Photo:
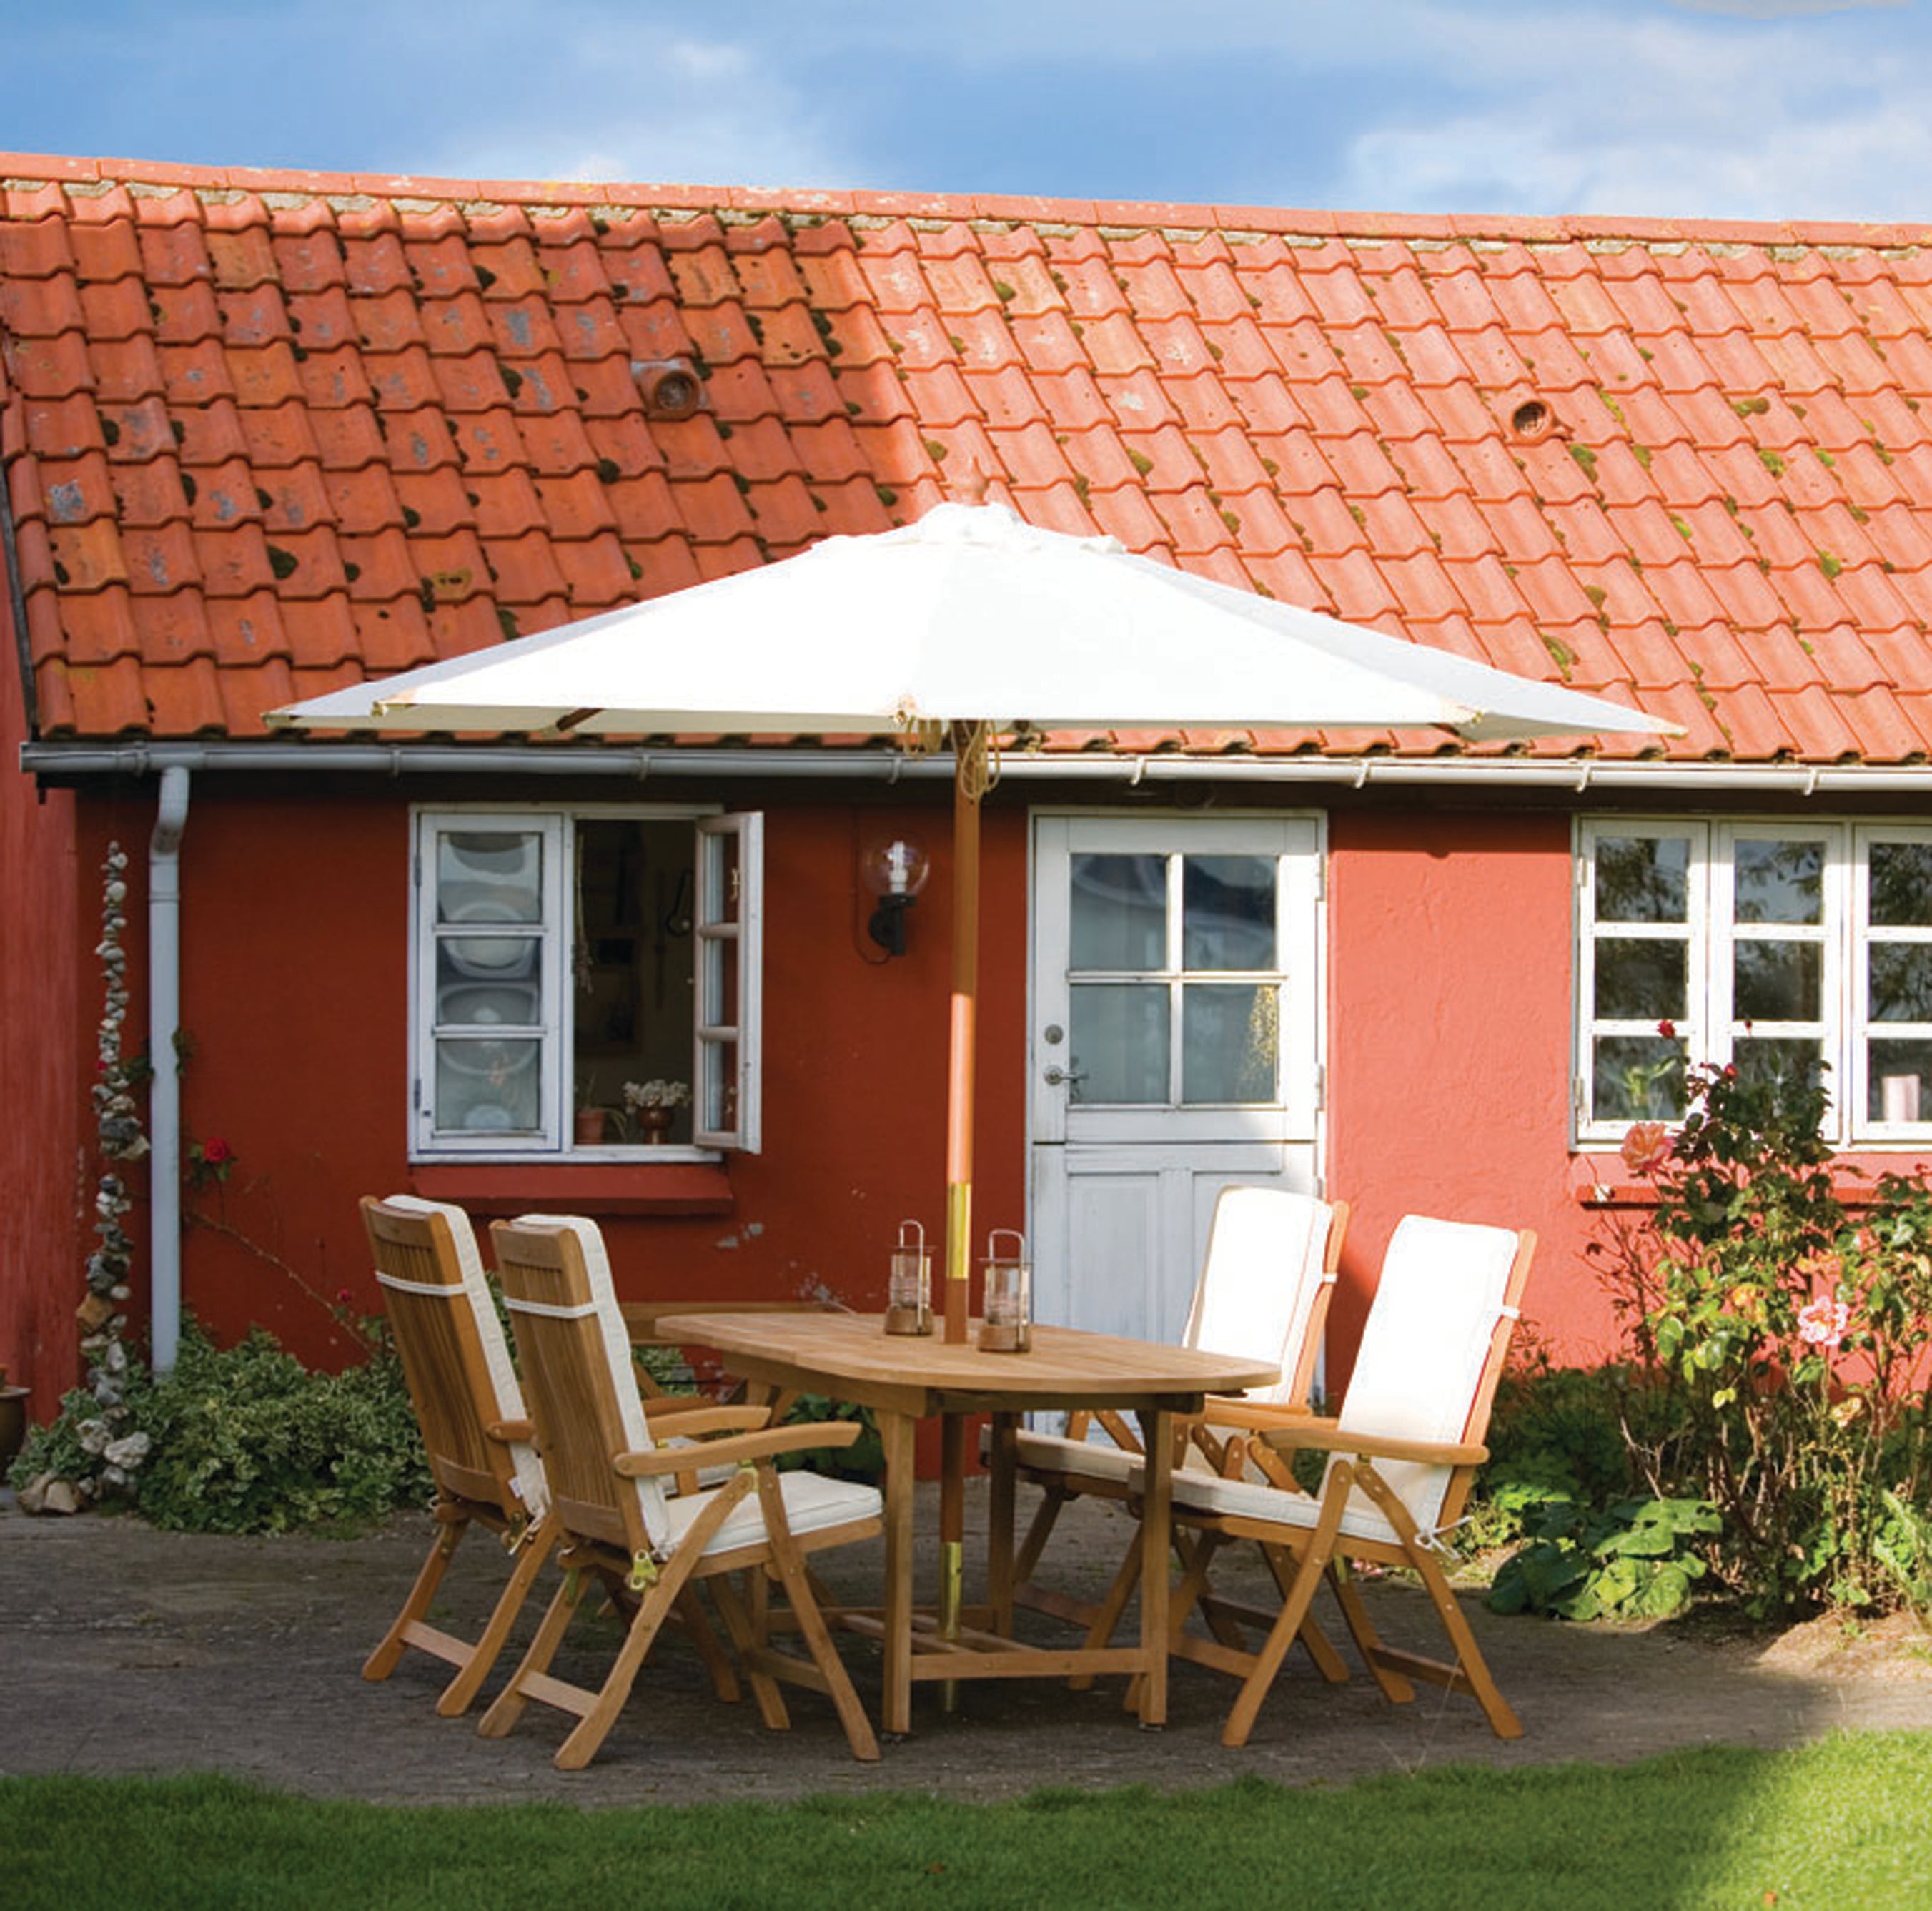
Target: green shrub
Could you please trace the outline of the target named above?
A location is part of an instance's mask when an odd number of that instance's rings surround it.
[[[1654,1620],[1672,1616],[1684,1606],[1707,1570],[1701,1552],[1720,1525],[1715,1509],[1702,1501],[1627,1499],[1598,1511],[1568,1497],[1550,1497],[1526,1511],[1524,1528],[1528,1542],[1496,1572],[1488,1602],[1499,1613],[1531,1612],[1578,1621],[1608,1618]]]
[[[335,1375],[310,1371],[259,1329],[234,1348],[219,1351],[191,1324],[184,1333],[174,1372],[160,1380],[139,1366],[130,1367],[128,1428],[148,1438],[148,1453],[118,1492],[152,1522],[166,1529],[198,1532],[263,1533],[376,1519],[398,1506],[425,1501],[430,1486],[415,1419],[394,1354],[380,1348],[366,1363]],[[50,1427],[35,1429],[9,1475],[18,1485],[44,1471],[72,1477],[98,1409],[90,1394],[76,1390]]]
[[[1657,1205],[1648,1227],[1622,1238],[1611,1272],[1633,1316],[1658,1408],[1632,1450],[1652,1497],[1711,1502],[1720,1516],[1711,1561],[1748,1609],[1766,1618],[1821,1607],[1875,1610],[1927,1606],[1932,1588],[1932,1530],[1917,1512],[1932,1489],[1932,1423],[1923,1383],[1932,1348],[1932,1195],[1918,1177],[1882,1176],[1861,1212],[1849,1212],[1835,1185],[1822,1131],[1825,1092],[1810,1078],[1704,1068],[1687,1071],[1687,1114],[1674,1137],[1653,1122],[1636,1124],[1625,1140],[1625,1161],[1653,1185]]]
[[[882,1478],[885,1464],[883,1444],[872,1408],[812,1394],[800,1394],[794,1402],[784,1422],[788,1425],[856,1420],[865,1430],[850,1447],[840,1450],[781,1456],[776,1463],[782,1471],[803,1466],[838,1477],[870,1483]]]

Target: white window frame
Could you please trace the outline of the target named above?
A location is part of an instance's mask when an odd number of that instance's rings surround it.
[[[1870,1023],[1867,947],[1873,939],[1932,942],[1932,926],[1874,929],[1870,923],[1870,851],[1875,841],[1932,844],[1932,827],[1906,823],[1774,817],[1687,819],[1596,816],[1576,821],[1576,947],[1573,1092],[1573,1144],[1582,1147],[1617,1144],[1630,1125],[1626,1119],[1600,1119],[1593,1113],[1594,1045],[1597,1037],[1654,1035],[1656,1023],[1593,1019],[1599,939],[1684,940],[1687,948],[1688,987],[1685,1011],[1675,1025],[1690,1061],[1720,1066],[1733,1059],[1740,1039],[1786,1038],[1816,1041],[1827,1068],[1825,1138],[1834,1146],[1924,1146],[1932,1134],[1932,1092],[1928,1092],[1918,1122],[1888,1122],[1869,1116],[1868,1045],[1874,1037],[1932,1041],[1932,1023]],[[1596,921],[1596,844],[1603,837],[1684,838],[1690,843],[1685,924]],[[1764,840],[1820,841],[1825,853],[1819,924],[1739,924],[1735,906],[1738,845]],[[1820,1015],[1816,1022],[1744,1024],[1736,1019],[1732,996],[1736,947],[1754,940],[1816,942],[1821,948]]]
[[[759,1149],[761,1133],[762,1029],[763,817],[754,813],[722,814],[714,807],[666,805],[440,804],[412,807],[409,959],[410,1075],[407,1116],[410,1159],[422,1161],[670,1162]],[[695,878],[693,916],[698,1000],[692,1007],[693,1142],[687,1147],[574,1142],[571,1102],[574,1041],[571,881],[579,821],[613,819],[688,822],[694,831]],[[542,949],[537,1020],[497,1031],[511,1040],[539,1043],[538,1128],[516,1132],[438,1131],[434,1125],[438,1035],[448,1039],[452,1026],[436,1023],[436,945],[452,930],[436,922],[437,838],[450,830],[533,834],[541,846],[540,921],[530,932],[518,924],[506,933],[531,933]],[[733,1119],[706,1122],[701,1085],[728,1061],[730,1098],[711,1104],[730,1109]],[[736,949],[736,963],[721,959],[728,944]]]

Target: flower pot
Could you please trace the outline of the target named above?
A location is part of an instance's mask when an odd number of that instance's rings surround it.
[[[580,1144],[596,1144],[602,1143],[605,1137],[606,1110],[598,1107],[577,1110],[575,1115],[575,1139]]]
[[[635,1117],[638,1125],[646,1141],[652,1145],[662,1144],[666,1140],[674,1119],[674,1111],[668,1107],[646,1106],[638,1109]]]

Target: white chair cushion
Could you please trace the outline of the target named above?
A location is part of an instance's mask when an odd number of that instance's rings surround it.
[[[470,1220],[465,1209],[404,1193],[387,1197],[386,1205],[406,1212],[442,1215],[448,1223],[456,1248],[464,1294],[471,1311],[494,1394],[498,1420],[515,1421],[525,1418],[526,1408],[509,1349],[488,1284]],[[522,1504],[533,1519],[542,1517],[549,1504],[543,1469],[533,1445],[514,1441],[510,1445],[514,1479]]]
[[[1173,1498],[1175,1508],[1190,1507],[1204,1512],[1264,1519],[1275,1524],[1305,1530],[1313,1528],[1319,1512],[1318,1501],[1252,1480],[1226,1480],[1210,1473],[1188,1471],[1174,1475]],[[1358,1492],[1352,1495],[1341,1523],[1341,1532],[1351,1537],[1397,1543],[1394,1530],[1370,1500]]]
[[[1334,1210],[1316,1197],[1279,1187],[1238,1185],[1224,1188],[1216,1200],[1208,1247],[1183,1342],[1188,1347],[1234,1356],[1267,1357],[1282,1366],[1282,1378],[1272,1386],[1251,1390],[1248,1398],[1288,1403],[1313,1305],[1324,1277],[1323,1266]]]
[[[1020,1465],[1104,1480],[1126,1482],[1141,1457],[1122,1449],[1110,1438],[1086,1440],[1021,1431],[1016,1437],[1016,1455]],[[982,1455],[990,1444],[986,1435],[982,1435]]]
[[[883,1496],[874,1487],[800,1469],[779,1475],[781,1494],[790,1531],[796,1536],[883,1514]],[[762,1507],[754,1487],[730,1510],[705,1549],[706,1556],[763,1542],[767,1535]],[[670,1545],[674,1547],[715,1498],[714,1489],[673,1498],[666,1502]]]
[[[615,1295],[608,1258],[601,1230],[592,1220],[576,1216],[532,1214],[518,1217],[522,1223],[566,1229],[577,1236],[589,1276],[591,1299],[612,1379],[626,1448],[639,1453],[651,1450],[654,1444],[636,1381],[630,1336]],[[667,1510],[674,1500],[663,1481],[652,1477],[627,1483],[634,1489],[644,1528],[654,1549],[662,1557],[672,1543],[672,1527]]]

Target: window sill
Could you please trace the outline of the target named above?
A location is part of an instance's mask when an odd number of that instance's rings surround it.
[[[410,1183],[414,1192],[424,1197],[453,1203],[477,1214],[509,1216],[530,1212],[566,1212],[596,1216],[721,1214],[731,1212],[735,1203],[728,1167],[716,1160],[692,1159],[674,1163],[591,1161],[579,1164],[500,1162],[488,1164],[418,1163],[412,1167]]]

